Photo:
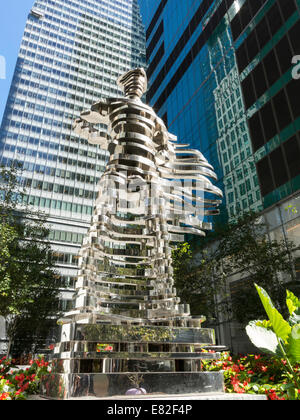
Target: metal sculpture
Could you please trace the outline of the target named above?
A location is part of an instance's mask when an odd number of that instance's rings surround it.
[[[140,68],[128,72],[118,79],[118,85],[124,90],[125,98],[105,99],[93,105],[91,110],[83,112],[73,127],[76,133],[107,150],[110,157],[99,184],[99,191],[89,231],[83,243],[80,255],[78,280],[76,284],[75,308],[62,319],[61,341],[54,348],[52,374],[42,380],[42,393],[48,397],[65,399],[84,395],[91,392],[103,397],[125,393],[134,377],[139,384],[142,373],[147,392],[219,392],[223,390],[223,377],[221,372],[201,372],[201,359],[218,358],[218,353],[199,352],[204,347],[215,348],[214,330],[201,328],[205,316],[194,317],[190,315],[189,305],[181,304],[174,287],[171,253],[172,245],[184,240],[185,232],[204,236],[204,230],[211,229],[211,224],[204,221],[205,216],[218,214],[218,207],[222,193],[208,178],[217,179],[213,169],[199,151],[189,149],[188,145],[176,144],[177,138],[169,133],[163,121],[141,99],[147,88],[147,78],[144,70]],[[109,126],[105,133],[103,125]]]
[[[188,149],[188,145],[176,144],[177,137],[169,133],[164,123],[155,113],[151,107],[142,103],[141,98],[147,89],[146,73],[141,67],[127,73],[118,79],[118,86],[123,89],[126,98],[106,99],[94,104],[90,111],[83,112],[75,124],[75,132],[93,144],[97,144],[109,151],[110,158],[99,185],[99,193],[90,230],[81,250],[80,271],[77,286],[79,290],[76,301],[77,319],[104,320],[132,323],[185,326],[189,321],[189,305],[180,305],[173,285],[171,253],[171,244],[182,241],[186,233],[204,235],[204,230],[211,229],[211,224],[203,222],[204,216],[218,214],[219,199],[204,197],[205,192],[222,198],[222,193],[208,178],[216,179],[213,168],[199,151]],[[108,124],[108,134],[98,130],[98,124]]]

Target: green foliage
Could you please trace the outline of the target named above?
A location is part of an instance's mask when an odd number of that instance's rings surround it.
[[[282,355],[279,346],[277,337],[275,333],[271,330],[267,328],[263,327],[259,325],[255,322],[250,322],[246,328],[246,331],[249,337],[252,342],[261,352],[266,353]]]
[[[287,205],[289,206],[285,207],[285,211],[286,211],[290,214],[297,214],[298,212],[297,207],[292,205]]]
[[[286,341],[291,332],[291,328],[287,321],[284,320],[282,316],[274,306],[269,296],[264,289],[255,284],[256,289],[258,293],[265,310],[268,316],[273,330],[276,335],[284,341]]]
[[[25,369],[18,369],[13,360],[4,358],[0,360],[0,400],[26,400],[31,395],[39,393],[39,387],[42,376],[48,374],[50,370],[49,363],[44,360],[41,355],[38,359],[30,361],[30,366]]]
[[[268,326],[263,326],[261,321],[254,321],[248,324],[246,331],[252,343],[262,351],[270,353],[286,360],[286,368],[289,380],[296,386],[295,390],[300,388],[300,384],[299,380],[295,375],[292,363],[300,363],[300,323],[294,324],[295,314],[299,312],[300,304],[299,299],[291,292],[287,290],[286,297],[286,303],[290,313],[290,321],[292,318],[292,323],[285,320],[279,312],[274,306],[271,299],[265,290],[261,287],[255,284],[256,289],[267,314],[269,318]]]
[[[197,315],[204,314],[207,319],[215,321],[217,317],[217,312],[222,308],[224,312],[227,310],[226,301],[216,302],[216,293],[221,292],[224,297],[224,284],[222,276],[215,276],[218,267],[220,266],[219,261],[212,256],[204,249],[196,249],[197,253],[197,258],[195,258],[195,251],[189,243],[183,243],[173,250],[172,254],[174,273],[175,286],[179,297],[181,298],[182,302],[190,304],[191,309],[191,313]]]
[[[244,393],[251,394],[266,395],[269,400],[300,400],[300,392],[290,380],[289,375],[286,370],[286,360],[282,358],[261,354],[232,356],[227,352],[223,352],[220,359],[216,361],[212,360],[202,362],[202,371],[218,371],[222,370],[224,374],[225,390],[228,393]],[[294,376],[299,376],[300,372],[299,365],[293,364],[292,368]]]
[[[54,268],[54,262],[48,238],[49,232],[45,217],[39,213],[34,213],[20,204],[23,192],[18,180],[18,170],[14,168],[10,169],[0,168],[0,285],[0,315],[6,319],[7,325],[7,333],[9,340],[9,347],[16,337],[22,335],[27,337],[29,348],[37,335],[45,334],[44,327],[49,316],[58,316],[58,295],[59,291],[56,285],[57,274]]]
[[[204,313],[214,326],[219,320],[223,322],[233,320],[246,324],[253,319],[260,319],[265,315],[256,291],[253,287],[254,282],[261,285],[268,292],[276,306],[285,317],[287,310],[285,303],[285,289],[278,277],[278,273],[284,273],[293,279],[293,263],[291,259],[291,252],[294,246],[291,242],[277,241],[270,241],[266,233],[266,226],[262,223],[262,219],[257,214],[251,213],[244,215],[234,223],[218,226],[205,238],[201,238],[196,242],[181,245],[173,254],[175,284],[179,295],[184,302],[191,303],[192,314]],[[235,288],[234,293],[230,294],[227,287],[227,282],[238,272],[240,280],[240,287]]]

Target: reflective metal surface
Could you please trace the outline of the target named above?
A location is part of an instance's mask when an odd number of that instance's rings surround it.
[[[146,373],[150,389],[163,389],[164,382],[177,393],[193,388],[187,384],[185,388],[171,381],[191,381],[198,389],[202,379],[210,376],[200,372],[202,359],[219,357],[218,353],[200,353],[199,348],[215,345],[214,330],[200,328],[206,317],[191,317],[188,304],[181,304],[174,287],[171,251],[173,245],[183,240],[186,233],[205,235],[204,231],[211,229],[211,224],[205,221],[205,216],[218,214],[218,206],[223,193],[210,181],[217,179],[212,167],[198,150],[189,149],[187,145],[177,144],[177,138],[168,131],[164,123],[149,106],[145,105],[140,99],[147,89],[147,79],[144,69],[135,69],[120,77],[117,82],[124,92],[125,97],[106,99],[94,104],[89,111],[84,111],[74,124],[75,132],[93,144],[97,144],[109,151],[110,159],[99,183],[99,194],[96,201],[90,229],[82,245],[79,262],[80,269],[76,286],[75,308],[62,319],[61,342],[55,347],[53,359],[54,365],[53,379],[45,378],[43,392],[50,395],[55,388],[53,380],[62,389],[62,382],[68,396],[82,393],[80,384],[97,377],[104,396],[123,393],[130,372]],[[223,382],[218,379],[218,391],[222,390]],[[163,382],[154,385],[153,377]]]
[[[89,373],[84,374],[54,374],[44,378],[41,393],[44,397],[56,399],[64,399],[87,396],[102,397],[107,397],[115,395],[125,395],[126,391],[132,387],[132,383],[127,375],[114,373],[109,374]],[[149,394],[154,393],[170,394],[207,393],[222,392],[224,388],[224,381],[222,372],[182,372],[178,373],[166,372],[150,373],[143,373],[140,379],[141,385]]]
[[[183,326],[189,325],[189,306],[180,303],[173,285],[171,258],[171,245],[176,242],[183,241],[185,232],[204,236],[204,230],[211,229],[211,224],[204,222],[204,216],[216,214],[222,193],[209,179],[216,179],[213,168],[199,151],[189,149],[184,145],[176,144],[177,137],[169,133],[164,123],[149,106],[145,105],[140,99],[147,89],[147,78],[144,70],[140,68],[131,71],[119,78],[117,82],[124,92],[125,98],[106,99],[94,104],[90,111],[84,111],[74,125],[75,132],[94,144],[98,144],[109,151],[110,157],[106,170],[100,179],[98,196],[90,230],[81,250],[80,271],[77,286],[76,311],[71,316],[86,322],[107,321],[116,324],[125,323]],[[108,128],[105,135],[99,125],[106,124]]]

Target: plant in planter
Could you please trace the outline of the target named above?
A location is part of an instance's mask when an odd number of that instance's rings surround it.
[[[133,386],[133,388],[131,388],[127,391],[125,395],[140,395],[147,394],[146,390],[140,386],[143,381],[144,381],[143,376],[138,373],[134,374],[132,374],[128,375],[128,379],[129,379]]]
[[[267,292],[262,288],[255,284],[258,293],[265,310],[270,320],[259,321],[259,320],[250,322],[246,329],[247,334],[254,345],[259,348],[262,352],[271,354],[276,357],[285,360],[284,367],[285,365],[287,381],[286,388],[289,398],[294,400],[299,399],[300,382],[299,377],[295,371],[293,364],[300,362],[300,300],[291,292],[286,290],[286,302],[290,316],[287,322],[274,306]]]

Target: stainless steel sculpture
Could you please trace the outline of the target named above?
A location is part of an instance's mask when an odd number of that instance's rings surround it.
[[[154,324],[184,326],[190,322],[188,305],[180,305],[173,285],[170,244],[183,240],[185,232],[203,235],[203,230],[212,228],[210,224],[202,222],[203,216],[219,213],[214,208],[219,204],[220,200],[204,198],[203,193],[207,192],[222,197],[222,192],[211,183],[207,177],[217,179],[212,167],[198,150],[189,150],[176,142],[176,137],[170,134],[162,120],[155,114],[152,108],[142,103],[141,98],[148,88],[144,69],[136,69],[127,73],[118,80],[118,85],[124,90],[125,98],[104,100],[92,106],[91,111],[83,112],[75,125],[75,132],[94,144],[98,144],[109,151],[110,157],[105,173],[101,177],[98,197],[90,231],[84,243],[81,254],[81,270],[78,283],[80,290],[76,302],[78,313],[77,319],[102,320],[148,325]],[[110,134],[104,134],[96,128],[98,124],[108,124]]]
[[[186,233],[204,235],[205,230],[211,229],[211,224],[203,221],[205,216],[218,214],[218,207],[222,193],[208,178],[216,179],[213,168],[199,151],[189,149],[188,145],[176,144],[177,138],[169,133],[164,123],[151,108],[142,102],[141,98],[147,89],[147,78],[144,70],[140,68],[128,72],[117,80],[124,92],[125,98],[105,99],[93,105],[91,110],[83,112],[74,127],[75,132],[90,142],[108,150],[110,157],[105,171],[100,180],[98,198],[96,202],[90,229],[81,249],[80,265],[74,311],[67,314],[63,321],[61,342],[56,347],[53,360],[60,366],[57,374],[65,375],[63,381],[67,396],[83,393],[82,386],[76,385],[75,374],[83,380],[92,371],[94,380],[109,381],[101,395],[110,395],[123,392],[127,385],[129,372],[144,372],[147,378],[146,385],[152,390],[162,389],[166,379],[160,378],[160,386],[152,375],[160,371],[173,376],[174,393],[179,392],[181,388],[174,376],[181,372],[195,373],[191,383],[184,382],[184,389],[195,389],[207,375],[200,371],[201,361],[208,353],[197,353],[194,348],[214,345],[214,331],[200,328],[205,317],[191,317],[188,304],[181,304],[174,287],[171,253],[172,245],[183,240]],[[118,386],[114,383],[116,373],[123,373],[122,381],[118,375]],[[218,389],[223,386],[218,378]],[[109,128],[103,132],[103,124]]]

